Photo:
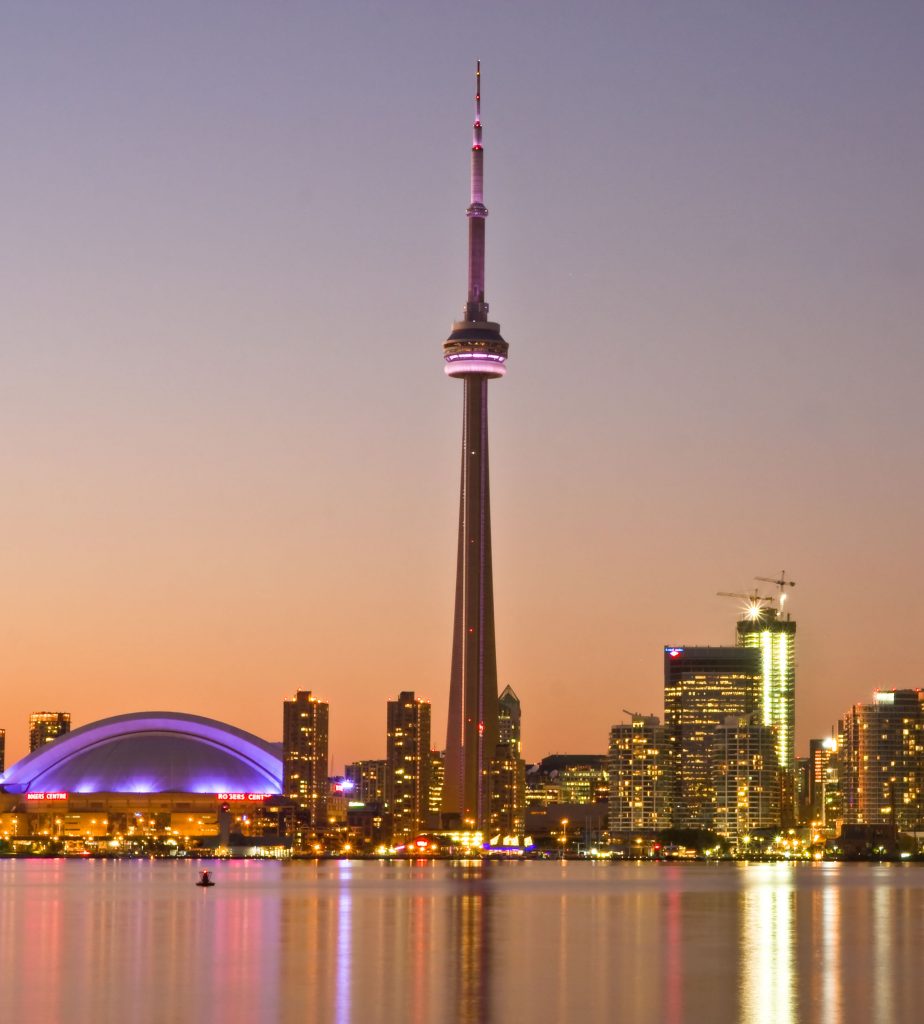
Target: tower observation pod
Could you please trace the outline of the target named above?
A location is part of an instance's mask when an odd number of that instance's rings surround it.
[[[491,801],[491,760],[495,758],[498,740],[497,679],[493,598],[488,459],[488,381],[503,376],[509,347],[501,336],[499,324],[488,319],[488,305],[485,299],[485,225],[488,212],[484,204],[484,178],[481,112],[481,74],[479,61],[476,67],[475,112],[471,158],[471,200],[468,209],[468,293],[462,319],[454,323],[449,337],[443,346],[446,375],[463,380],[464,397],[460,510],[449,707],[442,807],[444,823],[480,830],[488,827]]]

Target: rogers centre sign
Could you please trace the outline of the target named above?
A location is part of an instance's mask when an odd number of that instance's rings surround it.
[[[27,792],[25,795],[26,800],[62,801],[67,800],[68,796],[68,792],[37,792]]]
[[[264,801],[272,796],[272,794],[262,793],[228,792],[221,792],[216,794],[218,800],[223,801],[239,801],[260,802]]]

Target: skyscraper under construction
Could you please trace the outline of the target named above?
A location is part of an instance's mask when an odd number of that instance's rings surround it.
[[[778,766],[791,777],[795,767],[795,645],[796,623],[788,615],[784,618],[781,611],[755,603],[744,617],[736,623],[737,646],[760,650],[761,677],[760,708],[762,724],[775,730]]]

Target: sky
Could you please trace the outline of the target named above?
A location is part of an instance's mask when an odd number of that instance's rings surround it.
[[[70,710],[75,726],[112,714],[156,708],[212,716],[278,740],[284,697],[305,688],[330,702],[332,765],[385,754],[385,701],[408,688],[433,701],[434,747],[445,739],[457,527],[462,385],[442,375],[441,346],[465,299],[467,183],[474,59],[482,59],[488,249],[487,298],[510,346],[508,377],[490,385],[492,502],[499,680],[522,698],[525,757],[606,750],[609,726],[631,711],[661,714],[663,646],[732,643],[739,604],[715,593],[746,591],[783,568],[797,583],[788,606],[797,622],[797,752],[877,687],[922,685],[908,662],[924,627],[922,591],[924,175],[924,8],[919,3],[445,2],[60,2],[0,3],[0,480],[0,726],[7,730],[7,764],[25,752],[31,710]]]

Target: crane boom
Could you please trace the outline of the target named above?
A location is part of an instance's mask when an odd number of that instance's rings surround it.
[[[778,593],[780,613],[782,613],[788,595],[786,591],[786,587],[793,587],[796,585],[795,581],[787,580],[785,570],[781,570],[778,578],[759,577],[754,577],[756,581],[771,583],[777,586],[779,593]]]

